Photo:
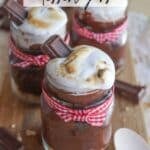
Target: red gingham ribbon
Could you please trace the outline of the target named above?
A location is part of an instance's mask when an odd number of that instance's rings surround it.
[[[21,60],[21,62],[13,64],[13,66],[20,67],[24,68],[32,65],[36,66],[41,67],[45,66],[48,62],[50,58],[48,55],[41,55],[35,56],[27,54],[24,53],[19,50],[15,45],[11,39],[11,37],[9,41],[9,46],[11,51],[13,54],[14,55]],[[64,40],[66,44],[69,44],[70,40],[70,35],[68,34],[66,35]]]
[[[11,39],[9,41],[9,45],[10,49],[13,54],[14,55],[22,61],[14,64],[12,65],[14,66],[24,68],[32,65],[40,67],[44,66],[47,62],[48,64],[49,58],[50,60],[49,56],[45,55],[41,55],[35,56],[26,54],[22,52],[16,47]]]
[[[118,27],[111,32],[101,33],[96,33],[91,31],[84,27],[80,26],[76,19],[74,18],[73,30],[79,35],[88,39],[95,40],[97,42],[101,44],[109,42],[113,42],[116,41],[121,34],[127,27],[127,19]]]
[[[107,114],[107,112],[109,108],[113,101],[113,93],[111,96],[106,102],[98,106],[92,108],[79,110],[77,109],[72,109],[65,106],[60,103],[57,99],[53,97],[49,97],[45,91],[43,89],[43,95],[45,100],[50,107],[50,108],[54,110],[57,115],[66,122],[75,121],[81,122],[85,122],[93,126],[96,126],[101,127],[103,124],[106,118]]]

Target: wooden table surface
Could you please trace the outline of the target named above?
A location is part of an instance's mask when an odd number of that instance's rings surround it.
[[[0,31],[0,127],[4,127],[8,129],[9,130],[20,139],[21,138],[23,139],[23,143],[25,147],[25,150],[42,150],[41,142],[40,129],[41,120],[40,119],[40,107],[36,106],[29,106],[22,103],[14,96],[11,90],[9,75],[8,62],[7,56],[8,54],[7,41],[8,35],[9,34],[2,31]],[[145,127],[141,110],[140,105],[134,105],[128,101],[127,101],[120,97],[116,97],[116,105],[114,114],[113,119],[113,133],[119,128],[125,127],[130,128],[134,130],[144,137],[147,140],[147,136],[145,131]],[[132,62],[132,59],[130,55],[130,50],[128,50],[127,53],[127,61],[128,63],[125,70],[120,76],[119,78],[129,82],[132,83],[136,83],[135,78],[134,70]],[[114,150],[113,143],[112,141],[111,144],[109,148],[107,149],[111,150]],[[29,130],[34,131],[36,132],[31,133],[31,136],[27,131]],[[131,7],[135,7],[133,6],[131,5]]]
[[[0,36],[2,39],[3,40],[0,45],[0,74],[1,72],[0,79],[1,83],[0,90],[0,126],[6,127],[7,128],[17,136],[21,136],[23,138],[23,142],[25,146],[25,150],[34,150],[36,146],[36,150],[40,150],[42,149],[40,139],[40,107],[36,106],[36,107],[26,105],[20,102],[13,94],[11,90],[9,75],[9,72],[7,60],[7,52],[8,54],[7,45],[7,38],[6,33],[4,33],[0,32],[0,34],[3,34],[3,39],[1,35]],[[115,111],[113,119],[113,133],[116,129],[120,128],[125,127],[133,129],[139,133],[141,135],[146,138],[145,128],[142,115],[141,110],[139,105],[134,105],[130,102],[125,100],[120,97],[116,97],[116,104]],[[135,78],[132,66],[132,63],[131,58],[129,54],[129,51],[127,51],[127,61],[128,63],[125,70],[121,74],[119,78],[129,82],[131,83],[135,83]],[[36,132],[36,136],[34,135],[30,136],[26,134],[27,130],[37,131]],[[113,150],[113,144],[111,144],[109,150]],[[4,35],[6,36],[4,41]]]

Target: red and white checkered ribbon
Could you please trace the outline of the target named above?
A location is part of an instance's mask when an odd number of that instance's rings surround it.
[[[85,122],[93,126],[96,126],[101,127],[103,125],[107,115],[108,110],[113,101],[113,99],[114,97],[112,93],[111,97],[102,104],[98,106],[87,109],[77,110],[79,109],[72,109],[65,106],[60,103],[57,99],[53,97],[49,97],[45,91],[43,90],[44,101],[45,100],[47,102],[51,109],[53,109],[58,116],[66,122],[74,121],[81,122]]]
[[[110,42],[110,43],[116,41],[122,33],[124,31],[127,29],[127,19],[118,27],[111,31],[112,32],[100,33],[96,33],[91,31],[84,27],[80,26],[76,19],[74,17],[74,22],[73,29],[77,34],[88,39],[94,40],[99,43],[101,44],[105,43]]]
[[[25,68],[32,65],[35,66],[41,67],[45,66],[48,62],[50,58],[48,55],[41,55],[35,56],[27,54],[24,53],[19,50],[15,45],[11,39],[11,37],[9,41],[9,46],[11,51],[13,54],[14,55],[19,59],[21,60],[21,62],[13,64],[13,66],[24,68]],[[70,40],[70,35],[68,34],[66,35],[64,40],[66,44],[69,44]]]
[[[50,60],[49,56],[45,55],[41,55],[35,56],[26,54],[20,51],[15,45],[11,39],[9,41],[9,46],[12,53],[14,55],[19,59],[22,61],[14,64],[12,65],[14,66],[24,68],[25,68],[32,65],[35,66],[41,67],[45,65],[47,62],[48,64],[49,58]]]

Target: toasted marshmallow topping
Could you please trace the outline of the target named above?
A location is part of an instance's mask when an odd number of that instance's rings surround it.
[[[28,15],[27,19],[24,20],[23,24],[22,24],[18,26],[16,24],[12,23],[11,28],[12,32],[12,36],[15,41],[17,41],[17,42],[20,47],[28,49],[31,45],[37,44],[41,44],[46,41],[49,37],[55,34],[57,34],[64,38],[66,33],[66,29],[67,17],[65,12],[60,8],[53,8],[39,7],[35,7],[33,8],[29,8],[27,9],[28,13]]]
[[[113,86],[115,78],[115,68],[113,63],[110,57],[102,51],[100,49],[90,46],[85,45],[81,45],[74,48],[72,53],[66,58],[57,58],[50,61],[47,65],[46,70],[48,74],[47,78],[48,78],[49,83],[53,85],[55,88],[78,94],[81,94],[95,90],[104,90],[109,89]]]
[[[34,8],[30,8],[28,11],[28,17],[25,21],[20,27],[23,31],[26,31],[32,33],[32,32],[34,33],[38,31],[36,30],[47,33],[48,28],[51,32],[56,33],[54,32],[60,29],[57,29],[67,23],[67,19],[66,15],[62,9],[58,8],[48,8],[36,7]],[[35,32],[33,31],[34,29],[35,31]],[[38,32],[37,34],[39,34]]]
[[[90,7],[86,10],[91,13],[92,13],[92,15],[96,21],[105,22],[113,22],[118,20],[124,17],[125,17],[125,13],[128,6],[128,0],[111,0],[113,1],[109,1],[109,3],[107,5],[99,7]],[[100,2],[97,0],[97,4],[98,3]],[[83,15],[79,16],[82,17],[82,16]]]

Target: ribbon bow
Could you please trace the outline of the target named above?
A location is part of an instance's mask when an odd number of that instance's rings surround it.
[[[91,108],[87,109],[78,110],[76,109],[72,109],[62,105],[58,100],[53,97],[49,97],[45,91],[43,89],[43,94],[44,98],[50,107],[50,108],[54,110],[57,115],[66,122],[75,121],[81,122],[85,122],[93,126],[96,126],[101,127],[103,124],[106,118],[107,114],[107,112],[109,108],[113,101],[113,95],[112,93],[111,97],[102,104],[96,107]]]

